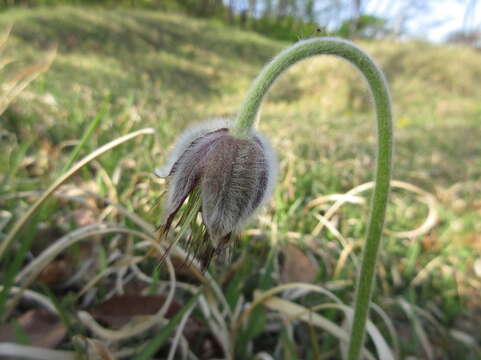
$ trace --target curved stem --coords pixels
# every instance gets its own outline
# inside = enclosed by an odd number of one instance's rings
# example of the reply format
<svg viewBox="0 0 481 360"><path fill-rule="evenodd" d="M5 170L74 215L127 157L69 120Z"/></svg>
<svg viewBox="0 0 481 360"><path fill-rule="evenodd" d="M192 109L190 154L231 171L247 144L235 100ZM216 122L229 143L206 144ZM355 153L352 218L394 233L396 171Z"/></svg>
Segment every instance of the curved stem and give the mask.
<svg viewBox="0 0 481 360"><path fill-rule="evenodd" d="M378 252L380 245L390 185L392 148L392 114L390 96L387 83L382 72L370 57L359 48L350 42L335 38L315 38L300 42L288 48L275 57L262 71L256 79L248 92L232 130L233 136L246 137L252 127L262 101L265 95L276 78L288 68L297 62L312 56L323 54L338 56L352 63L366 78L374 100L377 118L377 130L378 142L374 192L371 201L371 208L367 232L363 252L361 271L358 276L355 299L355 307L348 353L348 360L355 360L359 358L364 341L365 327L369 310L370 301L374 280Z"/></svg>

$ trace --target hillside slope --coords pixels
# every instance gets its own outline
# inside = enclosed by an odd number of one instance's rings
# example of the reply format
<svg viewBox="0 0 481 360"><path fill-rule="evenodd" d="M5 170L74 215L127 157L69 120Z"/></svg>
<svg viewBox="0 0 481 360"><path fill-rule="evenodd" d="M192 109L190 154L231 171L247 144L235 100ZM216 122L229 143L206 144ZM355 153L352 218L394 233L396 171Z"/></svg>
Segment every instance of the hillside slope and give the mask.
<svg viewBox="0 0 481 360"><path fill-rule="evenodd" d="M265 61L282 47L278 44L249 33L229 29L221 25L185 18L177 15L137 10L115 10L65 8L22 10L10 11L0 15L0 22L4 27L10 23L15 24L7 50L9 54L27 62L36 60L51 47L58 46L58 55L53 66L43 79L43 84L54 97L60 108L70 106L77 101L82 101L85 107L94 106L108 93L115 102L133 96L140 102L152 104L155 111L187 107L211 100L237 89L238 79L250 78ZM232 81L231 74L236 74L236 81Z"/></svg>

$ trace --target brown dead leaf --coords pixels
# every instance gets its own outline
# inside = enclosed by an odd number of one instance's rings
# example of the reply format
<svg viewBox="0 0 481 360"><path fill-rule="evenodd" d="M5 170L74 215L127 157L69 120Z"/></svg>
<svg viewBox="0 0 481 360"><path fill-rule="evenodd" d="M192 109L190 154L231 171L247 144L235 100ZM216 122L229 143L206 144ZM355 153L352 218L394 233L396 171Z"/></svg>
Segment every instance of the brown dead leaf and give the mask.
<svg viewBox="0 0 481 360"><path fill-rule="evenodd" d="M90 241L88 242L81 242L63 252L43 268L35 281L46 285L55 287L63 284L78 272L79 267L91 258L95 250L95 243ZM71 222L77 228L89 225L96 222L96 213L89 209L77 209L64 215L58 217L53 224L45 224L45 228L39 232L38 239L35 246L32 250L34 254L40 253L63 235L69 229Z"/></svg>
<svg viewBox="0 0 481 360"><path fill-rule="evenodd" d="M284 263L281 274L281 279L284 283L293 282L305 282L310 283L314 281L316 277L318 269L317 266L306 254L293 244L289 243L283 250L284 258Z"/></svg>
<svg viewBox="0 0 481 360"><path fill-rule="evenodd" d="M96 320L104 322L114 328L118 328L124 325L134 317L139 316L152 315L158 312L163 305L166 298L161 295L124 295L114 297L102 303L92 307L88 311ZM202 353L201 359L206 359L217 358L221 356L222 352L220 345L213 336L205 332L205 327L199 319L191 315L187 321L183 334L189 343L198 353ZM184 305L175 301L171 304L165 316L168 319L172 318Z"/></svg>
<svg viewBox="0 0 481 360"><path fill-rule="evenodd" d="M30 340L30 345L40 347L49 348L54 349L62 340L66 334L66 328L57 315L45 309L34 309L23 314L16 320L18 324L23 330ZM15 327L11 324L7 324L0 327L0 342L14 342L18 341Z"/></svg>
<svg viewBox="0 0 481 360"><path fill-rule="evenodd" d="M125 296L126 295L137 295L142 293L145 289L149 287L149 283L146 282L135 278L124 284L124 288L123 288Z"/></svg>
<svg viewBox="0 0 481 360"><path fill-rule="evenodd" d="M161 295L148 295L144 296L140 295L123 295L113 297L102 303L94 306L87 311L97 320L102 321L113 327L120 327L126 324L133 316L141 316L152 315L158 312L164 303L166 298ZM166 314L166 318L170 318L176 314L181 309L183 305L173 301L170 306ZM200 326L200 322L197 320L192 320L194 324Z"/></svg>
<svg viewBox="0 0 481 360"><path fill-rule="evenodd" d="M51 262L45 266L39 274L36 280L38 282L53 287L61 285L78 272L79 266L92 257L94 250L94 244L90 242L84 242L82 243L76 244L76 247L69 248L66 252L59 255Z"/></svg>
<svg viewBox="0 0 481 360"><path fill-rule="evenodd" d="M70 262L65 258L61 258L54 261L45 266L38 276L37 281L48 286L53 286L67 280L70 275L72 275L72 266Z"/></svg>
<svg viewBox="0 0 481 360"><path fill-rule="evenodd" d="M434 234L428 234L423 237L422 242L424 249L432 251L437 251L440 247L440 243L436 235Z"/></svg>

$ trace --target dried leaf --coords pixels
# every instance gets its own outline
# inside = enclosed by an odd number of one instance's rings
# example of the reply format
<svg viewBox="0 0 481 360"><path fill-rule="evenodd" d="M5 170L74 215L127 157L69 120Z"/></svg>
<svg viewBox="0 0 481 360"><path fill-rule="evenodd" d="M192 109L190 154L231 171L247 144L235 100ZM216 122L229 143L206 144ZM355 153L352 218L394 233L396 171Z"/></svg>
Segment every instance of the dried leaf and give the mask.
<svg viewBox="0 0 481 360"><path fill-rule="evenodd" d="M148 295L144 296L138 295L123 295L110 298L106 301L91 308L89 312L96 320L105 322L113 327L120 327L130 321L133 316L143 316L152 315L158 312L164 303L166 298L160 295ZM170 305L165 318L171 318L184 306L174 301ZM191 317L189 320L192 323L185 328L198 330L202 325L199 321Z"/></svg>
<svg viewBox="0 0 481 360"><path fill-rule="evenodd" d="M432 251L437 251L440 247L441 246L438 238L435 234L428 234L426 235L425 235L422 241L422 242L424 249Z"/></svg>
<svg viewBox="0 0 481 360"><path fill-rule="evenodd" d="M22 328L30 341L30 345L39 347L50 348L55 348L62 340L66 334L66 328L57 315L44 309L34 309L22 314L17 320L18 325ZM0 342L17 342L18 340L16 334L17 332L14 325L10 324L7 324L0 327Z"/></svg>
<svg viewBox="0 0 481 360"><path fill-rule="evenodd" d="M85 242L77 245L77 246L70 248L65 252L56 257L53 261L46 265L37 277L36 281L51 287L59 286L65 283L74 276L78 274L79 268L86 262L91 260L94 250L94 244L90 242Z"/></svg>
<svg viewBox="0 0 481 360"><path fill-rule="evenodd" d="M48 286L53 286L67 280L68 276L72 274L72 266L67 258L61 258L50 263L41 271L37 279L38 282Z"/></svg>
<svg viewBox="0 0 481 360"><path fill-rule="evenodd" d="M284 258L284 265L282 269L281 278L284 283L295 282L303 282L310 283L314 281L316 277L318 269L317 265L313 263L313 262L306 254L293 244L289 243L283 250Z"/></svg>

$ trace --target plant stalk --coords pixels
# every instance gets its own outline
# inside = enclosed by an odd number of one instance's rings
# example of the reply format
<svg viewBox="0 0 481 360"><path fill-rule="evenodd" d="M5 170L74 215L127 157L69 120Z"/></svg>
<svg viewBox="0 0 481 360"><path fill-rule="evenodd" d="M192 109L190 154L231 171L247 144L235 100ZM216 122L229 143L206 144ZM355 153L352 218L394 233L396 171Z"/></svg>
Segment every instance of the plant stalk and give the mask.
<svg viewBox="0 0 481 360"><path fill-rule="evenodd" d="M387 83L381 70L367 54L351 42L342 39L328 38L317 38L301 41L281 52L268 64L264 68L254 81L245 98L231 132L234 136L247 137L253 125L263 99L265 95L277 77L294 64L309 57L322 54L338 56L352 63L364 76L369 86L376 110L377 126L377 157L375 175L375 186L371 201L371 205L365 244L363 248L362 265L357 281L354 314L352 322L348 353L348 360L358 360L364 343L365 330L374 280L376 263L379 250L390 186L392 150L393 146L392 133L392 113L390 95Z"/></svg>

